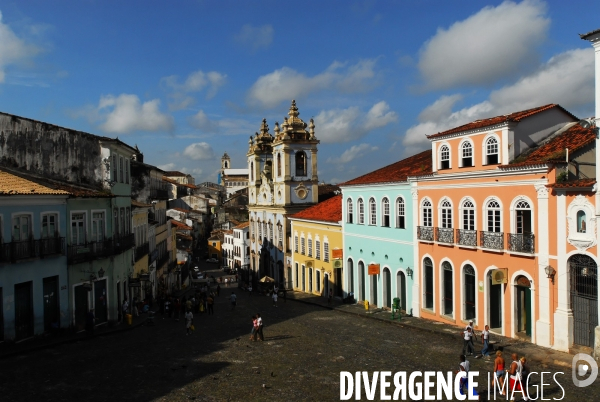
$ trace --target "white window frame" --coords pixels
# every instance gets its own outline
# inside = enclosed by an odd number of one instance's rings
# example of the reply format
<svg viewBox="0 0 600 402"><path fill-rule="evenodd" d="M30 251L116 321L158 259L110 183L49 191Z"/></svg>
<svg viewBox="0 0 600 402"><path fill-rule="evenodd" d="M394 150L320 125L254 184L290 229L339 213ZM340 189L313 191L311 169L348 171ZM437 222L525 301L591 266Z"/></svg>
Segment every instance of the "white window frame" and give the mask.
<svg viewBox="0 0 600 402"><path fill-rule="evenodd" d="M60 215L58 211L46 211L40 214L40 238L47 238L60 237ZM55 224L55 233L49 233L44 237L44 218L52 216L56 219Z"/></svg>
<svg viewBox="0 0 600 402"><path fill-rule="evenodd" d="M421 201L421 212L420 216L421 220L421 226L426 227L433 227L433 209L431 201L427 198L426 198ZM426 216L427 214L427 210L428 212L428 216Z"/></svg>
<svg viewBox="0 0 600 402"><path fill-rule="evenodd" d="M364 202L362 198L359 198L357 202L358 216L358 224L363 224L364 226Z"/></svg>
<svg viewBox="0 0 600 402"><path fill-rule="evenodd" d="M466 198L461 201L459 214L460 212L460 230L477 230L477 211L476 206L473 200L469 198ZM465 213L469 211L473 211L472 215L473 221L473 225L466 227L465 222ZM472 206L465 206L466 203L470 203Z"/></svg>
<svg viewBox="0 0 600 402"><path fill-rule="evenodd" d="M320 238L318 235L315 239L315 258L318 260L322 259L321 258L321 245Z"/></svg>
<svg viewBox="0 0 600 402"><path fill-rule="evenodd" d="M87 211L85 210L79 210L77 211L71 211L70 216L69 222L70 232L70 238L69 240L71 245L79 245L86 244L88 240L88 236L87 229L88 225L87 218ZM74 221L72 216L76 214L82 214L83 216L83 242L81 243L77 242L73 242L73 223Z"/></svg>
<svg viewBox="0 0 600 402"><path fill-rule="evenodd" d="M483 161L482 165L493 165L501 163L500 144L500 140L496 134L488 134L484 139L482 144L483 150L482 149ZM489 153L489 144L491 140L495 140L496 144L496 153ZM497 163L488 163L488 155L497 155Z"/></svg>
<svg viewBox="0 0 600 402"><path fill-rule="evenodd" d="M351 224L355 223L353 221L353 202L352 198L348 198L346 202L346 222Z"/></svg>
<svg viewBox="0 0 600 402"><path fill-rule="evenodd" d="M474 162L474 146L470 139L464 139L466 140L462 141L459 147L460 151L459 166L462 167L472 167L475 165ZM469 166L465 166L463 161L465 158L469 158L470 157L471 161L471 165ZM465 152L466 150L470 150L470 156L469 156L465 157Z"/></svg>
<svg viewBox="0 0 600 402"><path fill-rule="evenodd" d="M439 212L438 216L439 222L439 226L437 227L444 228L453 228L453 206L451 201L447 198L443 198L440 202L439 207Z"/></svg>
<svg viewBox="0 0 600 402"><path fill-rule="evenodd" d="M374 197L369 198L369 225L372 226L376 226L377 224L377 203Z"/></svg>
<svg viewBox="0 0 600 402"><path fill-rule="evenodd" d="M12 224L10 233L12 241L26 241L32 239L34 235L33 226L33 214L30 212L18 212L11 214L11 220ZM28 223L27 235L24 239L20 230L19 229L20 238L15 240L14 236L15 220L23 217L28 217Z"/></svg>
<svg viewBox="0 0 600 402"><path fill-rule="evenodd" d="M405 229L406 227L406 203L403 197L399 196L396 200L396 228ZM404 224L400 225L400 217L404 218L403 219L403 223Z"/></svg>
<svg viewBox="0 0 600 402"><path fill-rule="evenodd" d="M324 237L323 244L323 261L325 262L329 262L330 260L329 246L329 242L327 237Z"/></svg>
<svg viewBox="0 0 600 402"><path fill-rule="evenodd" d="M438 170L445 170L450 169L452 168L451 155L451 149L450 145L446 143L442 143L439 148L439 161L440 161L439 165ZM448 162L448 166L447 168L443 168L443 162L447 160ZM445 153L443 149L447 149L447 159L443 159Z"/></svg>
<svg viewBox="0 0 600 402"><path fill-rule="evenodd" d="M388 197L384 197L382 200L382 215L381 226L384 227L391 227L390 205L389 199ZM386 222L386 217L387 219L387 225Z"/></svg>
<svg viewBox="0 0 600 402"><path fill-rule="evenodd" d="M106 239L107 221L107 215L106 210L102 209L94 209L90 211L91 213L91 225L90 232L91 230L90 238L92 242L95 241L97 242ZM94 229L94 223L99 220L94 218L94 214L98 214L96 213L100 213L104 214L102 219L103 223L102 227L103 235L102 239L99 239L95 238Z"/></svg>
<svg viewBox="0 0 600 402"><path fill-rule="evenodd" d="M502 205L499 199L495 197L491 197L487 199L484 205L484 221L483 223L484 231L489 232L500 233L504 233L503 226L503 220ZM489 223L489 219L488 214L492 211L499 211L498 225L500 230L497 232L494 230L489 230L490 228ZM496 215L494 212L494 216L493 223L494 223L493 228L495 228L496 224ZM499 207L490 207L491 202L495 202Z"/></svg>

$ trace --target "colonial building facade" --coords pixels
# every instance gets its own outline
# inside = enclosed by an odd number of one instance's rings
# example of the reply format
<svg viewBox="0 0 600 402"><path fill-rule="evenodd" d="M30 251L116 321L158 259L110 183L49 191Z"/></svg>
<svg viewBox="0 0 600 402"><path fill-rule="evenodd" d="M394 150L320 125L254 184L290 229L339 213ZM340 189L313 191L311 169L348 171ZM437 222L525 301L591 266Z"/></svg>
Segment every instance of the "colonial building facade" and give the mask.
<svg viewBox="0 0 600 402"><path fill-rule="evenodd" d="M291 254L289 243L291 234L288 216L317 203L318 199L317 148L319 141L315 136L315 127L312 119L309 126L301 119L294 100L281 126L275 122L274 135L270 134L266 119L262 123L260 132L250 138L248 154L249 184L248 189L251 250L250 268L253 274L252 280L266 276L274 278L277 283L287 283L284 266L291 267Z"/></svg>

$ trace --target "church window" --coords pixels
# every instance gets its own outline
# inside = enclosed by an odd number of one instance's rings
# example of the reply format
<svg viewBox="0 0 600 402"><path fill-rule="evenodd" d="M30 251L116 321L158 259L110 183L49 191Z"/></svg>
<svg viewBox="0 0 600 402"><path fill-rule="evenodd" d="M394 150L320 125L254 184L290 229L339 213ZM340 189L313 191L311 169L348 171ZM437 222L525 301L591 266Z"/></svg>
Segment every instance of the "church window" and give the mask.
<svg viewBox="0 0 600 402"><path fill-rule="evenodd" d="M279 152L277 155L277 176L280 177L281 177L281 155Z"/></svg>
<svg viewBox="0 0 600 402"><path fill-rule="evenodd" d="M298 151L295 156L296 172L296 176L306 176L307 174L306 161L306 156L305 152L301 151Z"/></svg>

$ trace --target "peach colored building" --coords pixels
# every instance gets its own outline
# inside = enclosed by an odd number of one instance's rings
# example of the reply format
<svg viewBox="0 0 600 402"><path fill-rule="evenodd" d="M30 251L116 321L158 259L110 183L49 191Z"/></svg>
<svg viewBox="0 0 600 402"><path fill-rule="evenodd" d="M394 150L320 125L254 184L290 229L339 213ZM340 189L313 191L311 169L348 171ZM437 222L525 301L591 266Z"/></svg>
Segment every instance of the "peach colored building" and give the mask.
<svg viewBox="0 0 600 402"><path fill-rule="evenodd" d="M419 264L415 277L420 289L418 301L421 316L462 326L472 320L478 331L488 324L494 333L527 339L536 344L566 350L574 343L575 326L594 326L593 312L573 312L574 303L581 308L575 288L588 285L589 280L572 272L587 266L588 272L596 271L595 211L592 187L595 182L595 135L592 129L584 129L577 124L578 119L559 105L551 104L527 110L477 121L428 137L432 143L432 174L412 178L418 201L412 213L417 226L416 236ZM581 331L577 340L582 345L590 340Z"/></svg>

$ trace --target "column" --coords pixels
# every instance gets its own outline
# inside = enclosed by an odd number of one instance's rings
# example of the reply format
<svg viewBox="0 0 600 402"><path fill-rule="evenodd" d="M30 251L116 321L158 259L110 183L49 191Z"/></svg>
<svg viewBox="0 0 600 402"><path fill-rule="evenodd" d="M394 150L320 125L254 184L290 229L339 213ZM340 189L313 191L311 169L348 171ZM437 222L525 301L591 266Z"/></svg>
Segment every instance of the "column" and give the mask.
<svg viewBox="0 0 600 402"><path fill-rule="evenodd" d="M420 282L420 266L419 243L417 237L417 232L416 228L419 223L419 208L417 183L411 183L412 206L412 223L407 222L407 228L409 224L413 231L413 262L412 291L412 304L413 316L420 317L421 299L421 293L419 284Z"/></svg>
<svg viewBox="0 0 600 402"><path fill-rule="evenodd" d="M566 196L564 192L559 192L556 197L557 203L557 264L555 278L555 286L558 286L558 306L554 314L554 348L563 351L568 351L573 341L573 315L569 305L568 272L566 253L567 236L566 201Z"/></svg>
<svg viewBox="0 0 600 402"><path fill-rule="evenodd" d="M548 190L544 183L535 185L537 193L537 224L538 262L538 272L537 276L539 279L536 285L538 298L539 306L539 319L536 321L535 332L532 337L532 341L537 344L546 347L551 346L551 336L550 311L551 305L549 281L545 273L545 269L549 264L549 247L548 224Z"/></svg>

